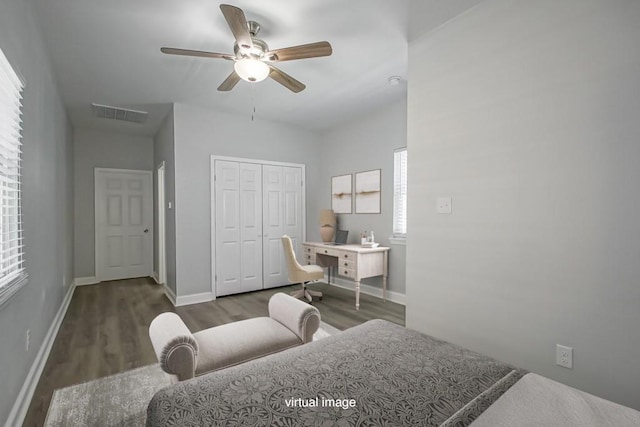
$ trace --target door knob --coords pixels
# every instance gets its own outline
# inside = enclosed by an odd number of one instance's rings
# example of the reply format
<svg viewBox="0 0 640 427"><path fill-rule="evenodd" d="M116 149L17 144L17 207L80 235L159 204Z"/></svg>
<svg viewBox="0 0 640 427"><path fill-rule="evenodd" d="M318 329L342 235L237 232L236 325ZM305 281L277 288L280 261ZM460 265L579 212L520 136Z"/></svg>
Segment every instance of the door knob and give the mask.
<svg viewBox="0 0 640 427"><path fill-rule="evenodd" d="M148 233L149 229L147 228L146 227L143 231L144 233Z"/></svg>

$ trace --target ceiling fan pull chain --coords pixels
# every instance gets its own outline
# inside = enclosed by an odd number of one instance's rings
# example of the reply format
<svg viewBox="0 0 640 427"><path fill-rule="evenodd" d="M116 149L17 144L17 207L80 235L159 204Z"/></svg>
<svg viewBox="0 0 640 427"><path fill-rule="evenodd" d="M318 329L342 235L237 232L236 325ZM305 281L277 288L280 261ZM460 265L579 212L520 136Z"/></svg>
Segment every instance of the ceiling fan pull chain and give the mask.
<svg viewBox="0 0 640 427"><path fill-rule="evenodd" d="M251 121L253 122L254 120L255 115L256 111L255 102L255 91L254 86L255 85L251 84L251 104L253 108L252 109Z"/></svg>

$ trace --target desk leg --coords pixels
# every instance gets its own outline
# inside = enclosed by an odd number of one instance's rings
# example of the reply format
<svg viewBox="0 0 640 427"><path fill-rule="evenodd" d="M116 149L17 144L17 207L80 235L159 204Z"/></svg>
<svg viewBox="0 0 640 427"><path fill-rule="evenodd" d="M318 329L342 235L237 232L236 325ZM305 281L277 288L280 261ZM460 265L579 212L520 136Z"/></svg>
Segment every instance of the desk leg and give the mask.
<svg viewBox="0 0 640 427"><path fill-rule="evenodd" d="M385 274L383 277L383 301L386 302L386 295L387 281L387 277Z"/></svg>
<svg viewBox="0 0 640 427"><path fill-rule="evenodd" d="M388 251L385 251L383 257L383 301L386 301L386 289L387 285L388 267Z"/></svg>
<svg viewBox="0 0 640 427"><path fill-rule="evenodd" d="M359 301L360 285L360 281L356 281L355 284L356 305L356 310L359 310Z"/></svg>

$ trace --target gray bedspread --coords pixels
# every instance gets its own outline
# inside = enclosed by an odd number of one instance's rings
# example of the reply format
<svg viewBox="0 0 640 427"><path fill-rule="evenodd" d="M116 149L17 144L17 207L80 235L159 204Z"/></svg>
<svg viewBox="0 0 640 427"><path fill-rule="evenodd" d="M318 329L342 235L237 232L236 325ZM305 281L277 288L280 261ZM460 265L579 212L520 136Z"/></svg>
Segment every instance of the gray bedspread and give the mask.
<svg viewBox="0 0 640 427"><path fill-rule="evenodd" d="M463 426L469 424L522 376L522 372L487 357L382 320L373 320L333 336L276 354L170 386L157 393L148 406L147 426L254 426L388 426L413 425L435 426L440 425Z"/></svg>
<svg viewBox="0 0 640 427"><path fill-rule="evenodd" d="M533 373L529 373L505 393L488 409L484 412L473 422L472 427L553 426L572 427L640 427L640 412L565 385Z"/></svg>

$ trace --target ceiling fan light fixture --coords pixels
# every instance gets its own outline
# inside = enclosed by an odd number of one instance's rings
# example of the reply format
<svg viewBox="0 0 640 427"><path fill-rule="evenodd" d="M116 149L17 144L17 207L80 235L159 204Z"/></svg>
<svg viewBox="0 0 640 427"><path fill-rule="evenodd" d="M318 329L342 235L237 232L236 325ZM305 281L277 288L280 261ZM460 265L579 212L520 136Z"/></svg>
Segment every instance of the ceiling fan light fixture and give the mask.
<svg viewBox="0 0 640 427"><path fill-rule="evenodd" d="M267 78L270 72L269 66L262 61L252 58L244 58L235 62L234 67L235 71L240 77L242 79L248 82L260 82Z"/></svg>
<svg viewBox="0 0 640 427"><path fill-rule="evenodd" d="M332 55L332 48L329 42L323 41L273 50L270 50L266 42L256 37L260 28L259 24L254 21L247 21L243 9L227 4L221 4L220 9L235 39L233 46L233 54L229 54L165 47L161 47L161 52L166 54L208 58L216 58L234 61L234 69L216 90L224 92L232 90L240 80L251 82L260 82L269 77L294 93L298 93L305 89L305 85L275 66L264 63L323 57Z"/></svg>

